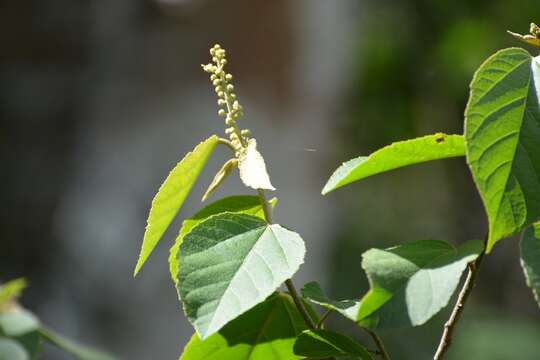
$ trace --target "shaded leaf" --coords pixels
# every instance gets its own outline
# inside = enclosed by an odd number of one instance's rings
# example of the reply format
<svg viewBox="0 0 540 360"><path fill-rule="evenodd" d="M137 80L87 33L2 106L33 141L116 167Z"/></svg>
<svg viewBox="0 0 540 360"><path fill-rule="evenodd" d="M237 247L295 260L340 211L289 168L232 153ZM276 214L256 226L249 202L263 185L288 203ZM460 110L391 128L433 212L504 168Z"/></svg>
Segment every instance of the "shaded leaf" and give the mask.
<svg viewBox="0 0 540 360"><path fill-rule="evenodd" d="M368 156L362 156L348 161L342 164L332 175L322 190L323 195L350 183L378 174L399 168L420 163L447 158L464 156L465 152L463 136L459 135L450 135L440 133L413 139L397 142L380 149Z"/></svg>
<svg viewBox="0 0 540 360"><path fill-rule="evenodd" d="M258 217L242 214L222 213L211 217L196 226L185 236L180 248L179 292L184 306L185 313L203 340L214 333L230 321L262 301L278 288L284 281L292 277L303 261L305 250L304 244L299 235L276 224L270 225Z"/></svg>
<svg viewBox="0 0 540 360"><path fill-rule="evenodd" d="M136 276L152 252L180 209L183 203L216 146L218 142L218 137L214 135L198 145L180 161L170 173L161 186L153 200L149 215L139 258L135 268L134 275Z"/></svg>
<svg viewBox="0 0 540 360"><path fill-rule="evenodd" d="M540 306L540 223L537 223L525 230L520 243L521 262L527 282L527 285L531 288L535 298Z"/></svg>
<svg viewBox="0 0 540 360"><path fill-rule="evenodd" d="M445 242L433 240L423 240L383 250L377 249L371 249L363 254L362 266L368 277L371 289L361 300L357 319L360 325L371 328L391 328L422 325L446 306L459 283L460 278L468 263L476 259L481 252L483 247L482 241L476 240L469 241L457 249Z"/></svg>
<svg viewBox="0 0 540 360"><path fill-rule="evenodd" d="M306 284L305 284L301 291L303 297L309 301L324 307L324 308L335 311L339 313L353 321L356 321L358 310L359 302L354 300L341 300L339 301L330 299L326 296L317 282L311 282Z"/></svg>
<svg viewBox="0 0 540 360"><path fill-rule="evenodd" d="M323 330L307 330L301 333L294 345L294 350L295 354L308 357L314 359L325 359L331 357L353 357L368 360L373 359L369 353L363 346L346 336L333 331Z"/></svg>
<svg viewBox="0 0 540 360"><path fill-rule="evenodd" d="M264 211L261 203L261 199L257 196L229 196L208 205L189 218L183 221L179 234L170 250L169 263L170 273L174 283L178 286L178 272L179 268L178 253L181 244L185 235L190 232L193 227L210 217L217 214L225 212L230 212L239 213L256 216L264 220ZM273 198L269 202L273 208L277 202L277 198Z"/></svg>
<svg viewBox="0 0 540 360"><path fill-rule="evenodd" d="M280 293L275 294L226 325L217 333L203 341L196 333L186 346L179 360L221 360L225 359L244 360L295 360L299 358L293 354L293 345L298 334L306 328L302 318L289 295Z"/></svg>
<svg viewBox="0 0 540 360"><path fill-rule="evenodd" d="M23 347L19 343L14 340L4 337L0 337L0 360L29 360L30 357Z"/></svg>
<svg viewBox="0 0 540 360"><path fill-rule="evenodd" d="M465 132L467 160L485 207L489 222L489 235L486 252L490 252L494 244L499 240L517 233L540 218L540 115L538 89L540 67L538 58L532 58L527 51L517 48L510 48L498 52L483 63L476 73L471 83L471 91L465 118Z"/></svg>
<svg viewBox="0 0 540 360"><path fill-rule="evenodd" d="M242 181L246 186L256 190L258 189L275 190L275 189L271 183L266 167L264 159L257 149L257 144L255 139L250 139L246 149L240 154L239 163L239 167L240 177Z"/></svg>
<svg viewBox="0 0 540 360"><path fill-rule="evenodd" d="M50 330L42 328L39 332L44 340L61 349L73 355L80 360L117 360L114 356L98 350L93 349L89 347L81 345L71 340L69 340L55 333Z"/></svg>

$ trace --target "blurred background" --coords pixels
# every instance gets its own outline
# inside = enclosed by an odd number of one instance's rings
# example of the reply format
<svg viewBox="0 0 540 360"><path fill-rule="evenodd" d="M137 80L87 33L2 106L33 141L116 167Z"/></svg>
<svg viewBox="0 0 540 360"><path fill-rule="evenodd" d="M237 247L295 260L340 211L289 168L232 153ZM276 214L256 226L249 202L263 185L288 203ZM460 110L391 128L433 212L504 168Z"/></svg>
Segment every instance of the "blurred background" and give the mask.
<svg viewBox="0 0 540 360"><path fill-rule="evenodd" d="M226 48L237 91L246 113L245 124L257 136L280 200L276 212L277 221L299 232L307 242L308 258L295 279L297 285L317 279L329 294L337 298L360 297L369 287L360 266L361 255L366 249L431 238L459 243L484 236L486 225L483 209L463 159L447 160L396 171L345 187L323 198L319 192L332 171L345 160L368 153L393 141L437 132L462 133L463 113L472 74L485 58L499 48L518 45L504 31L509 29L526 34L530 21L540 21L540 7L537 0L458 0L226 1L208 0L22 1L0 2L0 195L0 282L23 275L31 283L21 302L52 328L75 339L110 350L122 359L176 359L193 331L183 315L168 272L167 255L182 219L201 207L199 198L226 157L224 153L213 158L175 223L136 280L132 277L151 199L168 172L183 155L210 134L223 132L212 87L199 65L208 62L208 48L217 42ZM518 259L517 239L503 241L484 262L479 281L450 351L450 359L540 359L540 312L524 282ZM394 359L427 359L433 356L448 309L421 328L381 332ZM233 176L211 201L228 194L247 193ZM357 339L369 341L346 321L332 317L329 326L344 329ZM65 354L46 346L42 359L70 359Z"/></svg>

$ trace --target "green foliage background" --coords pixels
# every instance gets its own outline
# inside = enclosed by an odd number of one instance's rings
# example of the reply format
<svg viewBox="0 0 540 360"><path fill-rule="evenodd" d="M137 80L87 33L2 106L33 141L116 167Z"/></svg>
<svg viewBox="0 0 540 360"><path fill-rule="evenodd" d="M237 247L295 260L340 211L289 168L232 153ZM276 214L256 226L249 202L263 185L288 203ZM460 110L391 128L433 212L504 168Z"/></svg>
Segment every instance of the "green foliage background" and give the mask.
<svg viewBox="0 0 540 360"><path fill-rule="evenodd" d="M338 159L352 158L351 154L367 154L392 142L435 132L463 133L463 115L468 96L468 85L476 68L490 55L502 47L522 46L503 33L508 29L527 33L528 27L523 21L534 21L540 17L540 8L536 1L520 1L513 6L507 1L370 1L370 15L359 28L364 35L357 46L356 69L347 108L340 113L348 120L339 127L339 136L347 140ZM334 194L336 202L345 202L347 210L341 212L342 232L334 248L332 259L332 295L345 299L360 292L351 289L368 288L365 277L351 274L350 268L359 268L359 261L355 255L367 247L393 244L397 241L408 242L427 236L459 244L468 239L482 237L484 211L465 164L460 160L447 160L408 169L378 178L369 179L360 186L349 186L346 194ZM534 360L538 350L536 342L532 340L540 330L537 307L520 273L516 238L501 242L483 265L477 287L460 326L454 344L460 343L448 353L451 359L506 359L510 356L504 345L509 343L509 336L520 344L520 358ZM440 335L440 326L447 317L448 309L422 327L408 330L405 338L397 331L381 332L391 353L400 354L402 358L428 358ZM345 321L330 319L331 326L349 327ZM516 322L512 330L500 331L510 322ZM500 321L488 314L500 313ZM535 56L537 50L526 48ZM396 240L396 228L401 236ZM483 352L477 349L484 343Z"/></svg>

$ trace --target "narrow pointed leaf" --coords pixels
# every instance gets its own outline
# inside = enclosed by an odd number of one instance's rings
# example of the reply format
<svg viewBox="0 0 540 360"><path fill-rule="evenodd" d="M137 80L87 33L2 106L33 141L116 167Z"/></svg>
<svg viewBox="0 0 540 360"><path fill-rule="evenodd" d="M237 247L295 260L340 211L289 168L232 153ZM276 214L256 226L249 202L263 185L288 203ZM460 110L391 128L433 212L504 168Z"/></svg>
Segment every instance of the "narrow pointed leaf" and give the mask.
<svg viewBox="0 0 540 360"><path fill-rule="evenodd" d="M466 111L465 126L465 134L467 153L467 160L485 207L489 222L489 236L487 246L488 253L497 241L517 233L540 218L540 122L539 93L540 69L539 58L533 58L527 51L517 48L501 50L489 58L477 71L471 83L471 92Z"/></svg>
<svg viewBox="0 0 540 360"><path fill-rule="evenodd" d="M380 149L368 156L362 156L343 163L332 175L322 190L323 195L350 183L378 174L403 167L430 161L454 157L464 156L465 152L464 141L462 135L450 135L439 133L438 134L430 135L409 140L397 142Z"/></svg>
<svg viewBox="0 0 540 360"><path fill-rule="evenodd" d="M359 301L353 300L332 300L327 297L322 290L320 286L317 282L311 282L306 284L305 284L301 291L303 297L307 300L313 303L321 306L327 309L335 311L339 313L352 321L356 321L357 316L358 312Z"/></svg>
<svg viewBox="0 0 540 360"><path fill-rule="evenodd" d="M218 331L229 322L261 302L277 289L284 281L292 277L303 261L305 250L304 244L299 235L276 224L269 224L255 216L231 213L223 213L211 217L196 226L185 236L180 248L179 293L184 306L185 313L196 329L201 339L205 339Z"/></svg>
<svg viewBox="0 0 540 360"><path fill-rule="evenodd" d="M221 360L225 359L244 360L296 360L300 358L293 353L293 345L298 335L306 328L302 318L289 295L279 293L274 295L229 323L217 333L203 340L195 333L186 346L179 360Z"/></svg>
<svg viewBox="0 0 540 360"><path fill-rule="evenodd" d="M433 240L424 240L384 250L372 249L363 254L362 266L368 277L371 289L361 300L357 319L360 325L372 328L395 328L422 325L447 305L452 295L458 286L460 278L468 263L476 259L481 252L483 247L482 241L476 240L469 241L457 249L445 242Z"/></svg>
<svg viewBox="0 0 540 360"><path fill-rule="evenodd" d="M294 350L295 354L313 359L326 359L332 357L352 357L367 360L373 359L365 347L346 336L329 330L306 330L300 334L294 346Z"/></svg>
<svg viewBox="0 0 540 360"><path fill-rule="evenodd" d="M79 344L71 340L69 340L55 333L50 330L42 328L39 332L44 340L61 349L75 356L79 360L116 360L115 357L107 353L85 346Z"/></svg>
<svg viewBox="0 0 540 360"><path fill-rule="evenodd" d="M178 163L165 180L153 200L149 215L139 258L135 268L134 275L136 276L152 252L180 209L183 203L214 150L218 142L218 137L214 135L198 145L193 151L189 153Z"/></svg>
<svg viewBox="0 0 540 360"><path fill-rule="evenodd" d="M208 205L189 218L183 221L179 234L173 246L170 250L169 262L169 266L171 277L176 286L178 285L178 272L179 268L178 253L181 244L185 235L191 231L191 229L208 218L214 215L225 212L241 213L258 217L264 220L264 211L261 203L261 199L257 196L229 196ZM270 200L271 207L274 207L277 202L277 197Z"/></svg>
<svg viewBox="0 0 540 360"><path fill-rule="evenodd" d="M540 306L540 223L536 223L525 231L521 240L520 244L521 262L528 286L530 287L537 302Z"/></svg>

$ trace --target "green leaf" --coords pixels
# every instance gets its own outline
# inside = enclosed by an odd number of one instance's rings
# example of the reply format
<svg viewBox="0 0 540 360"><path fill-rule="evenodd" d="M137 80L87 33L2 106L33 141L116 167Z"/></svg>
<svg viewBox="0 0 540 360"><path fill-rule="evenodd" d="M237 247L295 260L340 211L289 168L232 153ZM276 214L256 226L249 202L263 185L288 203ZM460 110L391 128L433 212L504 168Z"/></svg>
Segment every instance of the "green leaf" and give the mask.
<svg viewBox="0 0 540 360"><path fill-rule="evenodd" d="M356 321L357 318L359 302L352 300L342 300L338 301L329 299L326 295L322 290L320 286L317 282L311 282L306 284L305 284L301 291L303 297L307 300L311 302L319 305L325 308L339 313L353 321Z"/></svg>
<svg viewBox="0 0 540 360"><path fill-rule="evenodd" d="M299 235L276 224L269 224L257 217L244 214L222 213L211 217L196 226L185 236L180 248L179 293L183 302L185 313L203 340L215 333L230 321L262 301L272 293L286 280L292 277L303 262L305 247Z"/></svg>
<svg viewBox="0 0 540 360"><path fill-rule="evenodd" d="M298 334L306 328L302 319L289 295L280 293L275 294L226 325L217 333L203 341L196 333L186 346L179 360L221 360L225 359L244 360L295 360L299 358L293 354L293 345Z"/></svg>
<svg viewBox="0 0 540 360"><path fill-rule="evenodd" d="M171 277L178 288L178 272L179 268L178 253L181 244L186 234L190 232L192 228L208 218L214 215L225 212L241 213L255 216L264 219L264 211L259 196L231 196L222 199L210 204L202 209L190 218L184 220L178 236L173 246L170 250L169 265ZM277 202L277 198L273 198L270 203L273 208Z"/></svg>
<svg viewBox="0 0 540 360"><path fill-rule="evenodd" d="M20 336L34 331L38 330L40 326L39 320L31 313L21 308L16 308L15 310L0 314L0 332L7 336L12 337Z"/></svg>
<svg viewBox="0 0 540 360"><path fill-rule="evenodd" d="M423 240L399 246L384 250L374 249L369 250L363 254L362 266L367 274L370 283L371 289L361 300L357 319L360 325L371 328L393 328L422 325L439 311L446 306L459 283L460 278L468 263L476 259L483 249L483 243L478 240L469 241L457 249L445 242L433 240Z"/></svg>
<svg viewBox="0 0 540 360"><path fill-rule="evenodd" d="M71 340L69 340L55 333L50 330L42 328L40 329L40 333L43 339L48 342L57 347L73 355L80 360L117 360L114 356L98 350L96 350L86 346L83 346Z"/></svg>
<svg viewBox="0 0 540 360"><path fill-rule="evenodd" d="M209 138L195 147L193 151L189 153L178 163L165 180L153 200L149 215L139 258L134 271L134 277L138 273L175 217L215 148L218 142L218 137L214 135Z"/></svg>
<svg viewBox="0 0 540 360"><path fill-rule="evenodd" d="M471 83L471 92L465 115L465 133L467 156L467 161L484 204L489 221L489 235L486 252L490 252L497 241L517 233L540 218L540 118L538 81L540 81L540 69L539 58L532 58L527 51L517 48L501 50L489 58L477 71Z"/></svg>
<svg viewBox="0 0 540 360"><path fill-rule="evenodd" d="M23 278L19 278L10 281L0 286L0 308L7 302L20 296L23 290L27 287L27 281Z"/></svg>
<svg viewBox="0 0 540 360"><path fill-rule="evenodd" d="M17 342L11 339L3 337L0 337L0 360L29 360L30 357L22 346Z"/></svg>
<svg viewBox="0 0 540 360"><path fill-rule="evenodd" d="M540 223L537 223L526 229L520 242L521 264L523 268L527 283L527 285L531 288L535 298L540 306Z"/></svg>
<svg viewBox="0 0 540 360"><path fill-rule="evenodd" d="M295 354L313 359L325 359L331 357L353 357L368 360L373 359L369 353L363 346L346 336L335 332L326 330L307 330L301 333L294 345L294 350Z"/></svg>
<svg viewBox="0 0 540 360"><path fill-rule="evenodd" d="M378 174L399 168L420 163L447 158L465 156L465 149L463 137L460 135L449 135L441 133L435 134L409 140L397 142L378 150L367 157L363 156L350 160L342 164L332 175L322 190L323 195L350 183Z"/></svg>

